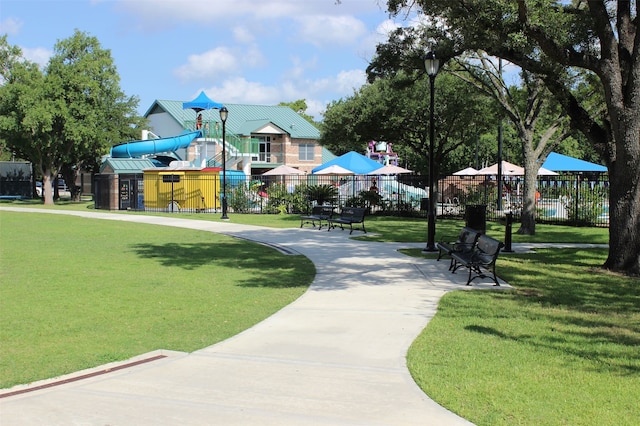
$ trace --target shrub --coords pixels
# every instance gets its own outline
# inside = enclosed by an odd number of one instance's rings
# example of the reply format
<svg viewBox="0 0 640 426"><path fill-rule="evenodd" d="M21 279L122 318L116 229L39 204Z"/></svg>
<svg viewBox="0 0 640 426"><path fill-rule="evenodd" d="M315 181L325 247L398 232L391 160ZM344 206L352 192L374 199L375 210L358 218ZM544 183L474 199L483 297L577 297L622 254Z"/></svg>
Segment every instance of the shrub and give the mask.
<svg viewBox="0 0 640 426"><path fill-rule="evenodd" d="M247 188L243 185L239 185L233 189L231 193L231 197L228 198L228 205L234 212L241 213L246 213L250 211L251 205L251 195Z"/></svg>
<svg viewBox="0 0 640 426"><path fill-rule="evenodd" d="M266 213L282 213L287 211L287 206L290 197L285 184L279 183L270 185L266 190L268 196L266 206Z"/></svg>
<svg viewBox="0 0 640 426"><path fill-rule="evenodd" d="M574 217L577 224L592 224L598 222L598 217L605 212L603 200L607 197L604 189L599 187L591 188L585 186L581 186L578 192L578 198L576 201L575 197L569 198L567 203L567 207L570 217Z"/></svg>
<svg viewBox="0 0 640 426"><path fill-rule="evenodd" d="M337 200L338 196L338 189L334 186L324 184L326 185L318 185L308 186L306 191L307 195L307 199L311 202L316 201L318 205L323 205L327 203L331 204Z"/></svg>
<svg viewBox="0 0 640 426"><path fill-rule="evenodd" d="M307 192L307 186L304 182L295 187L294 192L291 194L289 199L290 207L289 209L290 213L300 213L309 211L308 205Z"/></svg>

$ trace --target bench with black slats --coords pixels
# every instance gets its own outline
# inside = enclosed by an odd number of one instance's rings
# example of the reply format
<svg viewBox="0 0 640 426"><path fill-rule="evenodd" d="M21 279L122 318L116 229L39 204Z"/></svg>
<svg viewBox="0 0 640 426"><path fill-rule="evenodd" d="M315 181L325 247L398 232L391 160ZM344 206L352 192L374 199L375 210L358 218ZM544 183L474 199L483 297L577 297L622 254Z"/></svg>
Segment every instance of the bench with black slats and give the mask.
<svg viewBox="0 0 640 426"><path fill-rule="evenodd" d="M311 224L314 228L317 221L319 231L323 225L323 221L327 222L330 218L331 219L334 213L334 206L324 206L320 205L313 207L311 213L308 215L303 215L300 217L301 221L300 229L305 224Z"/></svg>
<svg viewBox="0 0 640 426"><path fill-rule="evenodd" d="M454 261L451 257L452 253L468 252L473 250L478 238L482 233L469 227L463 227L455 242L437 242L436 246L439 252L437 259L439 261L444 256L448 256L451 258L449 270L452 270L454 265Z"/></svg>
<svg viewBox="0 0 640 426"><path fill-rule="evenodd" d="M353 224L361 224L360 229L366 234L365 224L364 224L366 212L366 208L345 207L341 209L340 214L336 217L328 219L328 231L329 231L339 225L342 230L344 230L344 225L349 225L350 230L350 234L354 231Z"/></svg>
<svg viewBox="0 0 640 426"><path fill-rule="evenodd" d="M458 268L468 268L469 273L467 283L468 286L475 278L492 278L496 286L500 286L496 274L496 263L500 250L505 244L493 238L486 235L480 235L474 247L471 251L457 252L453 252L451 256L454 263L452 270L453 274ZM485 274L486 270L490 275Z"/></svg>

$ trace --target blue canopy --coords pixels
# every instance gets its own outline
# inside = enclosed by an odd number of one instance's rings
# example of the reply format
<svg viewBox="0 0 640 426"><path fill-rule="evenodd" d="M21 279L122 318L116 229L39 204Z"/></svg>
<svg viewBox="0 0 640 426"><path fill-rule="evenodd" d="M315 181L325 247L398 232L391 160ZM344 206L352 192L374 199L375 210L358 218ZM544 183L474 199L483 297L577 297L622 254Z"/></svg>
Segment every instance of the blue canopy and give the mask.
<svg viewBox="0 0 640 426"><path fill-rule="evenodd" d="M354 174L365 175L370 173L382 167L383 165L365 156L354 151L351 151L312 169L312 173L316 173L325 168L333 165L337 165L346 169L354 173Z"/></svg>
<svg viewBox="0 0 640 426"><path fill-rule="evenodd" d="M542 167L557 172L608 172L607 168L604 166L579 159L565 155L552 152L548 156Z"/></svg>
<svg viewBox="0 0 640 426"><path fill-rule="evenodd" d="M201 91L197 98L189 102L183 102L183 109L192 109L198 112L203 110L214 109L221 109L224 105L216 102L212 100L206 95L204 91Z"/></svg>

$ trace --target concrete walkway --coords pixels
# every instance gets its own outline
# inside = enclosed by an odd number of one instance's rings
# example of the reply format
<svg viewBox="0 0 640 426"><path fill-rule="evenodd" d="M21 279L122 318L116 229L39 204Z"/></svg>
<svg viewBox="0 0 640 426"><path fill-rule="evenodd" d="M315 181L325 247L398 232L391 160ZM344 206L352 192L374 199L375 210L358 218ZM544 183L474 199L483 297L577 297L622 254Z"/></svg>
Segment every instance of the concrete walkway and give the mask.
<svg viewBox="0 0 640 426"><path fill-rule="evenodd" d="M179 227L226 234L263 243L287 253L306 255L317 267L315 281L304 295L266 320L230 339L192 353L183 353L159 350L121 363L115 363L63 377L0 391L0 422L3 426L20 425L359 425L466 425L470 423L436 404L419 389L407 370L405 356L409 346L435 313L438 301L447 291L465 289L466 273L450 274L447 262L408 257L397 252L400 247L421 247L425 244L394 244L353 241L346 231L334 230L329 232L312 229L276 229L233 224L197 220L107 213L11 208L5 210L68 215ZM472 288L494 288L490 280L475 280Z"/></svg>

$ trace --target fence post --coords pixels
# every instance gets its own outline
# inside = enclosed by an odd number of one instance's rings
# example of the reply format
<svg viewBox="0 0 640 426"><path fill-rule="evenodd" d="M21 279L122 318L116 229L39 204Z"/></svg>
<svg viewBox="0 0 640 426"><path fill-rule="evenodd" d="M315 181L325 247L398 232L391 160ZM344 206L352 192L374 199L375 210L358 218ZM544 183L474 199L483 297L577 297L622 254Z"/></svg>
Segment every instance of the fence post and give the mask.
<svg viewBox="0 0 640 426"><path fill-rule="evenodd" d="M575 204L574 213L574 219L576 226L579 222L579 214L580 192L580 175L578 172L576 175L575 188L576 186L575 197L575 201L574 206Z"/></svg>

